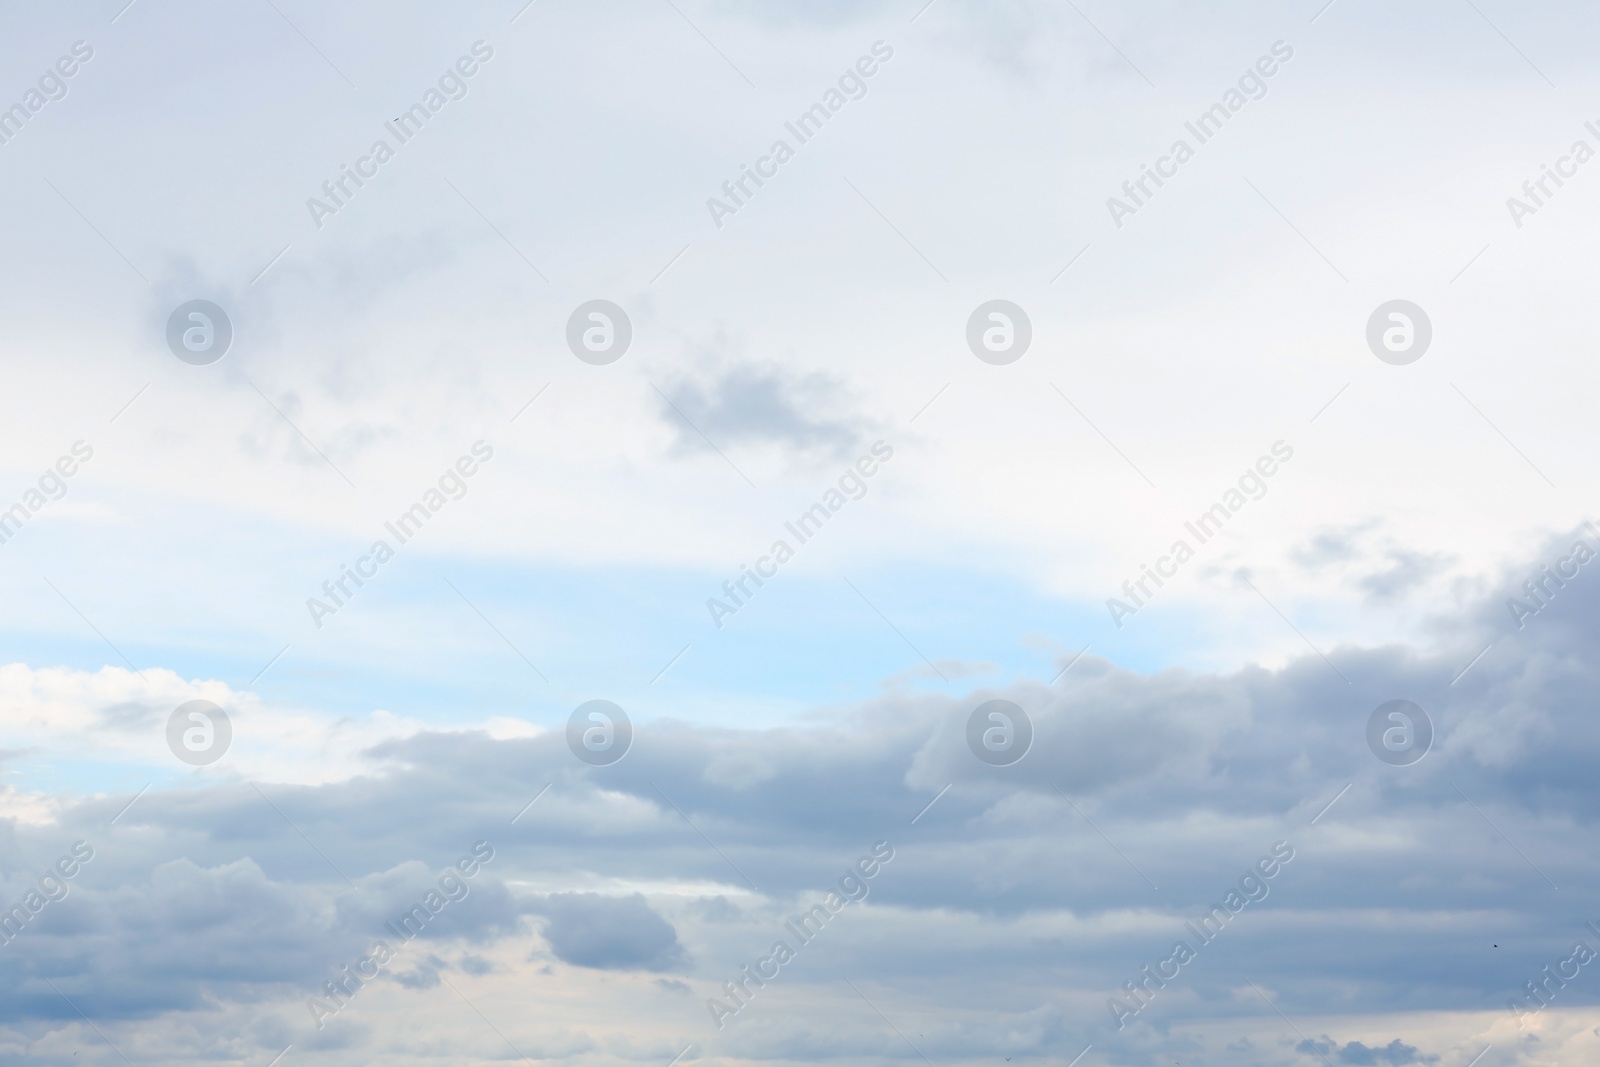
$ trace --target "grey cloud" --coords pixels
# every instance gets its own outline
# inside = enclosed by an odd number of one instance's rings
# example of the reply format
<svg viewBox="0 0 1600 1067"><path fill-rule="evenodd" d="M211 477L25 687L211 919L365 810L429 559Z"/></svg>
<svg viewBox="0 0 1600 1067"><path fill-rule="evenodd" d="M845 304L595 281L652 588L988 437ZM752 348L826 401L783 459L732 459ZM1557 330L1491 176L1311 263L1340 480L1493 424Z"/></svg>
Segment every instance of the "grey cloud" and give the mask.
<svg viewBox="0 0 1600 1067"><path fill-rule="evenodd" d="M603 896L597 893L552 893L538 906L545 918L544 937L558 960L604 971L668 971L682 967L685 960L676 929L653 910L641 894L623 897Z"/></svg>
<svg viewBox="0 0 1600 1067"><path fill-rule="evenodd" d="M464 973L474 976L482 976L493 972L495 968L492 962L480 956L468 953L463 955L457 960L457 965Z"/></svg>
<svg viewBox="0 0 1600 1067"><path fill-rule="evenodd" d="M676 432L676 449L684 454L747 446L775 446L796 457L836 457L850 455L870 429L870 424L854 411L841 383L825 374L791 372L779 367L740 364L706 369L697 376L684 378L666 387L658 415Z"/></svg>
<svg viewBox="0 0 1600 1067"><path fill-rule="evenodd" d="M1355 584L1377 602L1392 602L1444 572L1453 558L1445 554L1420 552L1390 548L1386 553L1387 568L1361 577Z"/></svg>
<svg viewBox="0 0 1600 1067"><path fill-rule="evenodd" d="M143 880L102 889L104 849L82 870L66 900L50 905L2 951L10 958L2 979L7 994L0 998L0 1018L69 1018L72 1012L38 977L51 975L68 995L92 995L97 1013L114 1017L199 1008L206 989L238 1001L258 999L252 989L285 982L306 981L356 943L337 926L316 890L271 882L256 865L244 859L210 871L182 859L160 864ZM16 887L8 885L8 903Z"/></svg>
<svg viewBox="0 0 1600 1067"><path fill-rule="evenodd" d="M708 922L732 922L740 918L743 913L722 894L711 898L702 898L692 903L691 908L699 917Z"/></svg>
<svg viewBox="0 0 1600 1067"><path fill-rule="evenodd" d="M1373 603L1389 605L1443 574L1455 560L1447 554L1403 547L1386 538L1374 545L1376 532L1384 525L1380 518L1320 530L1290 552L1290 560L1309 573L1333 572Z"/></svg>
<svg viewBox="0 0 1600 1067"><path fill-rule="evenodd" d="M1481 638L1511 637L1531 652L1530 641L1541 647L1559 647L1564 655L1576 653L1576 646L1587 645L1600 622L1600 598L1593 589L1597 568L1594 560L1576 567L1576 572L1563 579L1558 572L1565 557L1576 561L1575 549L1580 539L1592 553L1600 549L1600 539L1582 525L1570 533L1549 537L1533 548L1525 561L1509 565L1492 583L1484 595L1475 598L1466 606L1467 628ZM1512 611L1513 599L1525 610L1536 609L1531 616Z"/></svg>
<svg viewBox="0 0 1600 1067"><path fill-rule="evenodd" d="M1358 557L1361 550L1359 546L1361 538L1382 524L1380 520L1373 519L1340 527L1325 528L1313 535L1302 545L1290 551L1291 559L1308 570L1317 571L1328 565L1348 562Z"/></svg>
<svg viewBox="0 0 1600 1067"><path fill-rule="evenodd" d="M159 721L159 711L149 705L133 702L121 702L98 709L98 713L102 726L109 730L125 731L143 728Z"/></svg>
<svg viewBox="0 0 1600 1067"><path fill-rule="evenodd" d="M1337 1041L1325 1036L1315 1042L1307 1038L1295 1046L1298 1051L1324 1056L1335 1052L1340 1063L1368 1066L1382 1064L1402 1065L1416 1063L1430 1064L1438 1061L1440 1056L1419 1054L1417 1047L1405 1044L1397 1038L1392 1040L1385 1046L1369 1047L1359 1041L1353 1041L1340 1047Z"/></svg>
<svg viewBox="0 0 1600 1067"><path fill-rule="evenodd" d="M640 893L627 897L610 897L592 893L561 893L549 895L539 907L547 920L543 932L557 958L567 963L597 969L662 971L682 967L685 957L674 927L654 911Z"/></svg>
<svg viewBox="0 0 1600 1067"><path fill-rule="evenodd" d="M108 843L102 831L94 860L81 869L64 900L47 906L3 951L11 965L0 978L0 1019L61 1016L64 1007L38 976L54 976L65 992L82 991L104 1015L137 1017L172 1010L194 1010L210 996L248 1003L289 990L313 991L381 938L398 947L398 968L420 959L409 971L395 971L404 985L436 984L437 957L418 955L417 943L446 936L472 941L503 935L517 926L518 912L502 886L480 871L467 898L450 904L426 926L419 941L405 947L386 928L432 887L438 873L415 861L364 879L358 891L271 879L248 857L207 869L183 857L159 863L144 877L129 870L125 849ZM28 865L3 884L5 903L16 901L38 872Z"/></svg>
<svg viewBox="0 0 1600 1067"><path fill-rule="evenodd" d="M394 979L406 989L430 989L440 985L440 973L448 967L447 962L436 955L431 954L418 961L408 970L402 970L394 972Z"/></svg>

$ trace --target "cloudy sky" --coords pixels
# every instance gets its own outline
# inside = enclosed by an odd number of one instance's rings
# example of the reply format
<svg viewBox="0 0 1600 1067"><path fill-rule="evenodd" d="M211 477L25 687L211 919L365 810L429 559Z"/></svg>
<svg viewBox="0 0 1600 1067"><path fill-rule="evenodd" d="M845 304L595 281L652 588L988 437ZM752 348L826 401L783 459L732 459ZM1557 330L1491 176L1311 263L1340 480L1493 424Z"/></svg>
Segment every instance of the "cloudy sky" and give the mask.
<svg viewBox="0 0 1600 1067"><path fill-rule="evenodd" d="M1600 793L1598 521L1590 318L1600 209L1600 15L1580 4L1466 0L1111 4L1105 0L477 0L456 4L68 0L0 12L0 190L8 206L0 273L6 379L0 414L0 1064L611 1064L1559 1067L1600 1059Z"/></svg>

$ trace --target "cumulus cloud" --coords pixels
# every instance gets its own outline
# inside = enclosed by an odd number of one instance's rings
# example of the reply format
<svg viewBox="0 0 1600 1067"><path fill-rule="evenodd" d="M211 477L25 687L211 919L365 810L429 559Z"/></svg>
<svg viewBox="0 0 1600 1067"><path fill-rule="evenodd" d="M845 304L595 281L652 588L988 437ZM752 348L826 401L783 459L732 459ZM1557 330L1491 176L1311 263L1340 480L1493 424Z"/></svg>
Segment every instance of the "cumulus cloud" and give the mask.
<svg viewBox="0 0 1600 1067"><path fill-rule="evenodd" d="M691 453L746 446L773 446L797 458L834 458L848 456L872 427L855 409L841 382L829 375L753 364L712 365L706 365L699 374L672 382L663 394L659 417L675 430L677 451Z"/></svg>
<svg viewBox="0 0 1600 1067"><path fill-rule="evenodd" d="M681 968L685 956L673 926L656 913L640 893L625 897L609 897L591 893L563 893L549 895L538 907L546 919L542 934L559 960L580 966L605 970L632 970L661 971Z"/></svg>

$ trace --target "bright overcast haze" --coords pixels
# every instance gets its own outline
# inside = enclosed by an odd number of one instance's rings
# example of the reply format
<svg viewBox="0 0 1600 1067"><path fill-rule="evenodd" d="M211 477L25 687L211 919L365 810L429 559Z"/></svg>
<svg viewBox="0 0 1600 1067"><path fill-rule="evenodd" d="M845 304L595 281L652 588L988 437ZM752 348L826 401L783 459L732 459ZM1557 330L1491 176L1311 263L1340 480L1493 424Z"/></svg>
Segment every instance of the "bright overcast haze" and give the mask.
<svg viewBox="0 0 1600 1067"><path fill-rule="evenodd" d="M0 11L0 321L0 1065L1004 1067L1574 1067L1600 1062L1599 522L1592 314L1600 207L1600 14L1567 0L1132 2L1101 0L471 0L457 4L67 0Z"/></svg>

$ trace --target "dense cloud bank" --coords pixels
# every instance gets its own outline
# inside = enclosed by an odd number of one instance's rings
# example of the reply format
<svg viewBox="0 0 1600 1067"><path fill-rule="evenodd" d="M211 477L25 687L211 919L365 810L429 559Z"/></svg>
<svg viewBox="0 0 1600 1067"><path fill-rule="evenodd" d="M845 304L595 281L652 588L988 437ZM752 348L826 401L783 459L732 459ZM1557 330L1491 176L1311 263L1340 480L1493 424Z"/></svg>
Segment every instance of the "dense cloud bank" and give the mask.
<svg viewBox="0 0 1600 1067"><path fill-rule="evenodd" d="M86 1015L102 1023L184 1017L226 1005L294 1004L312 995L428 893L474 841L491 842L495 855L376 982L418 988L493 970L480 952L585 974L672 974L651 989L691 991L676 1007L688 1032L702 1026L699 1003L829 890L838 870L873 840L892 840L896 855L859 909L852 909L734 1025L728 1040L751 1049L787 1013L824 1011L840 978L890 985L929 1009L979 999L1038 1020L1031 1051L1054 1056L1089 1041L1139 1043L1138 1028L1266 1009L1238 992L1254 982L1291 1014L1496 1011L1568 950L1600 908L1586 889L1598 872L1586 841L1597 811L1591 776L1600 738L1591 710L1598 670L1587 648L1600 608L1600 587L1576 579L1520 630L1497 595L1442 626L1440 651L1345 648L1301 656L1277 670L1139 675L1087 655L1054 687L1026 679L953 698L896 690L864 705L826 709L793 728L741 731L641 720L628 757L609 768L578 763L559 733L498 740L483 732L423 732L370 747L364 774L314 787L213 778L187 789L66 803L53 822L4 823L4 893L20 901L71 841L90 841L96 856L1 952L0 1013L23 1032ZM965 717L981 700L1013 699L1035 722L1033 750L1012 767L985 766L965 746ZM1366 719L1380 702L1414 700L1434 722L1433 751L1411 767L1381 763L1366 744ZM1252 865L1275 846L1295 856L1263 879ZM1576 980L1560 991L1561 1007L1593 1002L1595 993ZM960 1056L969 1039L936 1028L927 1041ZM1388 1056L1394 1047L1344 1042L1349 1055ZM1128 1019L1106 1009L1112 996L1142 1009ZM359 1026L361 1001L329 1028ZM1180 940L1195 958L1166 964Z"/></svg>

